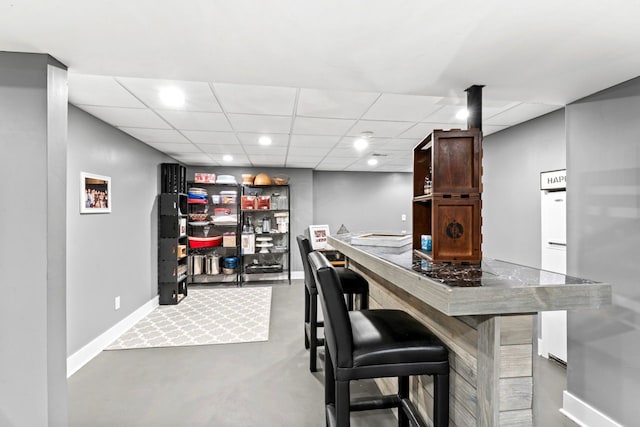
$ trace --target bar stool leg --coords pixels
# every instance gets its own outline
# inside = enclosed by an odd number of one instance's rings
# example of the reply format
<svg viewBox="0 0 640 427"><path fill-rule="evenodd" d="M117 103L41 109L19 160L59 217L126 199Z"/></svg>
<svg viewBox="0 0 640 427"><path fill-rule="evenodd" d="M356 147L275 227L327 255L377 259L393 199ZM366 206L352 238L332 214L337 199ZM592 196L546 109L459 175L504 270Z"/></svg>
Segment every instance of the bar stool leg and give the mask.
<svg viewBox="0 0 640 427"><path fill-rule="evenodd" d="M361 294L360 295L360 310L367 310L369 307L369 294L367 289L366 291Z"/></svg>
<svg viewBox="0 0 640 427"><path fill-rule="evenodd" d="M347 308L349 311L353 311L354 307L354 294L348 293L346 294L347 304Z"/></svg>
<svg viewBox="0 0 640 427"><path fill-rule="evenodd" d="M449 373L446 374L434 375L434 427L447 427L449 424Z"/></svg>
<svg viewBox="0 0 640 427"><path fill-rule="evenodd" d="M336 399L336 421L337 427L350 427L350 381L335 381Z"/></svg>
<svg viewBox="0 0 640 427"><path fill-rule="evenodd" d="M333 368L332 359L327 346L325 348L325 367L324 371L325 383L325 405L335 404L335 384L334 386L335 378Z"/></svg>
<svg viewBox="0 0 640 427"><path fill-rule="evenodd" d="M317 294L315 293L310 295L310 338L309 336L310 346L309 348L310 352L310 363L309 367L311 372L317 372L316 358L317 360L317 347L318 343L317 336Z"/></svg>
<svg viewBox="0 0 640 427"><path fill-rule="evenodd" d="M304 286L304 310L305 308L304 317L304 322L305 322L304 326L305 348L305 349L309 349L309 338L307 332L307 325L309 324L310 318L310 311L309 313L310 305L310 297L309 292L306 286Z"/></svg>
<svg viewBox="0 0 640 427"><path fill-rule="evenodd" d="M409 376L402 376L398 378L398 396L402 399L409 398ZM402 405L398 409L398 427L410 427L409 419L402 408Z"/></svg>

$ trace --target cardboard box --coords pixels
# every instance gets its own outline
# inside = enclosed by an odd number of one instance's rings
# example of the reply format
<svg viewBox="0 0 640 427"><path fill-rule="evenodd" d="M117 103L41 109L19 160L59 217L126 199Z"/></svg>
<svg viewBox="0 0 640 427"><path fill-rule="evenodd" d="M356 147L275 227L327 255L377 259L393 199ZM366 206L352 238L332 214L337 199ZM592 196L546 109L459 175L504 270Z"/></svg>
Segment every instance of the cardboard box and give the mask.
<svg viewBox="0 0 640 427"><path fill-rule="evenodd" d="M235 247L236 245L236 235L237 234L229 232L231 233L224 233L223 236L223 247Z"/></svg>

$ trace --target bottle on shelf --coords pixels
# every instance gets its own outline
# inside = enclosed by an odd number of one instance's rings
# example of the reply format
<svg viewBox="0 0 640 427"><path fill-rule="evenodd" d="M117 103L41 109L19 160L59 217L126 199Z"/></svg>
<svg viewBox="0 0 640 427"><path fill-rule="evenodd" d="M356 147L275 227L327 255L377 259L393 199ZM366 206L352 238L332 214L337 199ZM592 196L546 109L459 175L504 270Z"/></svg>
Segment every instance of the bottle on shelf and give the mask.
<svg viewBox="0 0 640 427"><path fill-rule="evenodd" d="M255 253L255 237L254 228L251 221L251 216L247 215L245 218L245 222L243 226L242 234L241 239L241 249L243 255Z"/></svg>
<svg viewBox="0 0 640 427"><path fill-rule="evenodd" d="M432 185L431 174L432 173L431 166L429 166L429 172L427 176L425 177L424 186L424 194L427 195L431 194L432 189Z"/></svg>

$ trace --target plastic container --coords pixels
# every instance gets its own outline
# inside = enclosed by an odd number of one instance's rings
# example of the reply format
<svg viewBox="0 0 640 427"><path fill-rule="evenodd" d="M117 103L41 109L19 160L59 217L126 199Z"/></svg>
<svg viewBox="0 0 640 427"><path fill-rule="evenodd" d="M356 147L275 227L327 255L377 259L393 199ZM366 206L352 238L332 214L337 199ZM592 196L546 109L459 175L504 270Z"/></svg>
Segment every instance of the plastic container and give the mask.
<svg viewBox="0 0 640 427"><path fill-rule="evenodd" d="M188 241L189 239L189 246L194 249L199 248L213 247L218 246L221 244L223 236L219 235L220 236L206 237L195 237L189 236Z"/></svg>

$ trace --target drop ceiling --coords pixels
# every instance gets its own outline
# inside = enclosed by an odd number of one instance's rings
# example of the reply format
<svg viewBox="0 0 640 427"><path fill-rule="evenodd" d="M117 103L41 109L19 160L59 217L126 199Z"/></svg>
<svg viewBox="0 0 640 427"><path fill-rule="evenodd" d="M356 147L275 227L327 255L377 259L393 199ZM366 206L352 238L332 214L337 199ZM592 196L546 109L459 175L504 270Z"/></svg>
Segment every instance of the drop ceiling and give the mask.
<svg viewBox="0 0 640 427"><path fill-rule="evenodd" d="M456 119L456 112L467 104L464 89L474 84L484 84L483 128L485 136L555 110L575 100L640 75L640 27L635 22L640 15L640 2L613 0L604 8L601 1L459 1L409 0L405 2L334 0L320 2L288 1L209 1L162 2L139 0L134 2L36 1L0 1L0 51L48 53L69 67L69 102L185 164L287 167L355 171L410 171L412 147L434 128L465 128L465 121ZM186 105L173 109L161 104L157 91L169 85L184 90ZM368 149L355 151L352 142L364 132L372 132ZM266 133L274 140L270 146L260 146L256 140ZM372 156L379 161L374 167L367 163ZM223 155L232 155L232 162L223 162Z"/></svg>

